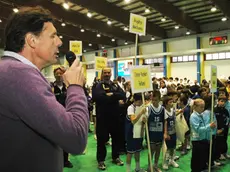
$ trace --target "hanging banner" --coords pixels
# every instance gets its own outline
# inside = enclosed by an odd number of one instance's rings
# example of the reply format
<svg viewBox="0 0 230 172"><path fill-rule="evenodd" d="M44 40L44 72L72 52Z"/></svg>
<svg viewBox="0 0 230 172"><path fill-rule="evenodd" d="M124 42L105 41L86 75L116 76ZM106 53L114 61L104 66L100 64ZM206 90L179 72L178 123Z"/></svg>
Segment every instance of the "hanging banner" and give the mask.
<svg viewBox="0 0 230 172"><path fill-rule="evenodd" d="M95 69L96 71L100 71L104 68L107 67L107 58L103 57L95 57Z"/></svg>
<svg viewBox="0 0 230 172"><path fill-rule="evenodd" d="M130 19L129 32L132 33L143 35L147 34L146 33L146 17L145 17L131 13L130 14Z"/></svg>
<svg viewBox="0 0 230 172"><path fill-rule="evenodd" d="M133 93L137 93L151 91L153 90L151 79L150 66L134 66L132 67L131 68L131 72L130 70L131 76L131 85L132 91Z"/></svg>
<svg viewBox="0 0 230 172"><path fill-rule="evenodd" d="M211 91L212 93L217 92L217 66L211 65Z"/></svg>
<svg viewBox="0 0 230 172"><path fill-rule="evenodd" d="M69 41L69 50L75 53L76 56L81 56L82 54L82 41Z"/></svg>

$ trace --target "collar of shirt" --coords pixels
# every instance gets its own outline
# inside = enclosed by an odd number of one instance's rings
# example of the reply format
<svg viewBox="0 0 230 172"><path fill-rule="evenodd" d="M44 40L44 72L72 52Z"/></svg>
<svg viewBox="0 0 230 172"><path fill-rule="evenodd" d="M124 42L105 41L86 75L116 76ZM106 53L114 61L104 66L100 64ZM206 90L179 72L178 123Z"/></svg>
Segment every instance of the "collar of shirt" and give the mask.
<svg viewBox="0 0 230 172"><path fill-rule="evenodd" d="M37 67L38 66L36 66L30 61L23 56L17 53L10 51L4 51L4 52L3 56L7 56L12 57L22 62L23 63L35 68L39 70Z"/></svg>

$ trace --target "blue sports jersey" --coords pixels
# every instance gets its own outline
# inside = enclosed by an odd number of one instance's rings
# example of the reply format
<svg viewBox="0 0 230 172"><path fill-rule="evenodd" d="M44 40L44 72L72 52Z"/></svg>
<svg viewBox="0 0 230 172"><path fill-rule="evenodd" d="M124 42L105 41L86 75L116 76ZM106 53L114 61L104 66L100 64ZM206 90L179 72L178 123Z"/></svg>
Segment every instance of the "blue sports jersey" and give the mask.
<svg viewBox="0 0 230 172"><path fill-rule="evenodd" d="M152 104L148 108L149 114L148 123L149 135L151 144L152 143L161 142L163 141L164 127L164 122L165 114L164 116L165 110L160 104L160 108L159 112L156 112Z"/></svg>
<svg viewBox="0 0 230 172"><path fill-rule="evenodd" d="M173 114L172 115L168 114L167 110L166 113L166 114L168 118L167 119L167 129L168 135L172 135L176 133L175 124L175 119L176 117L175 112L173 109Z"/></svg>

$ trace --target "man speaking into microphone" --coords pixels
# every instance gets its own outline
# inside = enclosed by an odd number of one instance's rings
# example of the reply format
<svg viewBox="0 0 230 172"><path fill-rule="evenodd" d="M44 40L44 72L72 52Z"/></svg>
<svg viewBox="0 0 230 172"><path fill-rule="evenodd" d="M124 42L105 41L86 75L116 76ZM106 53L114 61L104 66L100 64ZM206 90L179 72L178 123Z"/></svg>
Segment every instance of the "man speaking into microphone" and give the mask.
<svg viewBox="0 0 230 172"><path fill-rule="evenodd" d="M79 60L75 60L67 71L63 75L63 80L67 88L66 94L65 108L57 101L48 82L41 73L41 70L49 65L57 62L58 50L62 43L53 24L54 20L49 11L39 7L21 7L18 13L14 13L8 20L5 29L5 50L0 62L0 151L1 153L0 172L11 172L15 171L26 172L63 172L63 150L69 153L76 154L80 154L84 151L87 142L89 119L87 101L84 93L83 86L85 80L82 67Z"/></svg>

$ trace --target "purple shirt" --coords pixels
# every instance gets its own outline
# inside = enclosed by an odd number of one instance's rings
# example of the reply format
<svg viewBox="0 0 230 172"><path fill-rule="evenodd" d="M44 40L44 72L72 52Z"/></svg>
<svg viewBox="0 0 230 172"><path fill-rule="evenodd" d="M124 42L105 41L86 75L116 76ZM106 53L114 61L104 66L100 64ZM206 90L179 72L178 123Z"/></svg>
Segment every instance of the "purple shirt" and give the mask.
<svg viewBox="0 0 230 172"><path fill-rule="evenodd" d="M44 172L62 172L63 168L63 154L62 149L69 153L75 154L79 154L83 152L87 143L88 127L88 107L86 98L82 87L73 85L67 88L66 108L57 102L49 84L39 70L29 65L10 57L3 57L0 63L0 154L1 158L0 167L0 171Z"/></svg>

